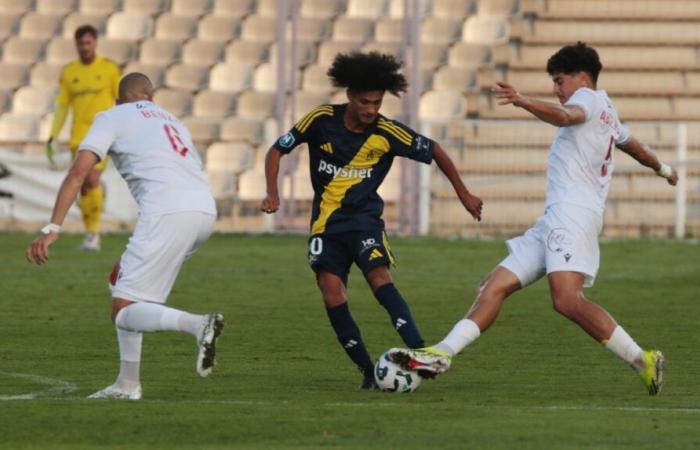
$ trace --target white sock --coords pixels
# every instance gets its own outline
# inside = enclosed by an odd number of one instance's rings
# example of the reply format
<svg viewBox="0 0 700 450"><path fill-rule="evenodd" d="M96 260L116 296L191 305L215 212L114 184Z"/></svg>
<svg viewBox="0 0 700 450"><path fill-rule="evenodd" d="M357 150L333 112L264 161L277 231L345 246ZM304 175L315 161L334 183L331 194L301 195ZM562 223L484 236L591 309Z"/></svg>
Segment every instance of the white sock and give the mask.
<svg viewBox="0 0 700 450"><path fill-rule="evenodd" d="M162 305L156 303L140 302L136 302L120 310L115 321L118 327L128 331L148 332L153 331L179 331L188 333L195 337L197 337L204 320L204 316L192 314Z"/></svg>
<svg viewBox="0 0 700 450"><path fill-rule="evenodd" d="M638 345L619 324L614 330L607 342L605 342L605 347L612 352L625 361L638 371L644 368L644 363L642 357L643 350Z"/></svg>
<svg viewBox="0 0 700 450"><path fill-rule="evenodd" d="M117 335L120 353L120 371L115 384L122 388L129 390L135 389L140 383L140 365L143 333L124 330L117 327Z"/></svg>
<svg viewBox="0 0 700 450"><path fill-rule="evenodd" d="M464 348L470 344L480 336L480 330L477 324L473 321L469 319L464 319L459 321L442 341L434 346L436 348L453 356L461 352Z"/></svg>

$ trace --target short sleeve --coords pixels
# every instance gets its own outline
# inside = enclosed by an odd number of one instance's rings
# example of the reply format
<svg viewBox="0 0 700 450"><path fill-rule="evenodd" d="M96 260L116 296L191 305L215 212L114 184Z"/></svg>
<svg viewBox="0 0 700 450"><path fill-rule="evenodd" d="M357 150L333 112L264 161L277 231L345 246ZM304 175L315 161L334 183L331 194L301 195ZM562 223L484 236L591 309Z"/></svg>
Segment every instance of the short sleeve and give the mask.
<svg viewBox="0 0 700 450"><path fill-rule="evenodd" d="M391 153L396 156L403 157L428 164L432 163L434 152L434 141L420 134L400 123L392 120L380 119L378 126L379 129L384 131L386 136L389 137L391 146Z"/></svg>
<svg viewBox="0 0 700 450"><path fill-rule="evenodd" d="M586 121L590 120L596 105L597 100L594 91L590 89L586 88L580 88L573 94L565 104L565 105L570 106L578 106L583 110L585 115Z"/></svg>
<svg viewBox="0 0 700 450"><path fill-rule="evenodd" d="M315 133L319 123L326 116L332 116L334 112L332 105L322 105L312 110L304 116L285 134L277 139L278 140L272 146L284 154L291 152L297 145L308 142L312 135Z"/></svg>
<svg viewBox="0 0 700 450"><path fill-rule="evenodd" d="M116 139L116 134L115 121L109 119L108 113L100 113L95 118L86 136L81 143L79 147L79 151L88 150L96 154L102 161Z"/></svg>
<svg viewBox="0 0 700 450"><path fill-rule="evenodd" d="M616 141L616 145L621 146L619 145L624 145L628 143L631 137L631 133L629 129L624 125L622 124L621 123L619 129L620 133Z"/></svg>

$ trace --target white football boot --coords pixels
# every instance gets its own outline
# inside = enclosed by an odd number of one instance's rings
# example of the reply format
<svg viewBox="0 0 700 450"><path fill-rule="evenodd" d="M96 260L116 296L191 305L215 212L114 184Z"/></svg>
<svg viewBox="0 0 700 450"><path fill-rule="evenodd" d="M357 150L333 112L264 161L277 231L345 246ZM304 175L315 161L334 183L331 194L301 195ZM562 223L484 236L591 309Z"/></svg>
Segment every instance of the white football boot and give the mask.
<svg viewBox="0 0 700 450"><path fill-rule="evenodd" d="M202 377L207 377L212 371L215 364L216 344L217 338L221 333L224 326L224 318L222 314L216 313L211 313L206 315L202 329L200 331L197 341L199 349L196 364L196 371Z"/></svg>
<svg viewBox="0 0 700 450"><path fill-rule="evenodd" d="M80 247L80 250L90 252L95 252L101 250L101 242L100 235L95 233L87 233Z"/></svg>
<svg viewBox="0 0 700 450"><path fill-rule="evenodd" d="M142 387L139 385L134 389L130 391L113 384L88 396L87 399L97 399L120 400L140 400L142 397Z"/></svg>

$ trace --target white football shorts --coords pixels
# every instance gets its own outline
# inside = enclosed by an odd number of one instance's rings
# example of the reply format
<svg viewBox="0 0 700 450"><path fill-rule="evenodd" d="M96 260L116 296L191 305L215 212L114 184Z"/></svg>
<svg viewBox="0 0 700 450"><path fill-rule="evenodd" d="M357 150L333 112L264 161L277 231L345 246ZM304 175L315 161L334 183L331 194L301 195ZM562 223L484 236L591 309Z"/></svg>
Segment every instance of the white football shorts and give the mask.
<svg viewBox="0 0 700 450"><path fill-rule="evenodd" d="M134 231L119 262L115 267L110 278L110 288L113 298L121 298L126 300L165 303L183 263L196 252L199 247L206 241L212 232L216 216L200 212L179 212L139 218Z"/></svg>
<svg viewBox="0 0 700 450"><path fill-rule="evenodd" d="M548 207L535 224L522 235L506 242L510 254L499 265L514 273L524 287L536 281L546 274L561 271L577 272L584 275L584 287L592 286L599 268L600 254L598 240L598 236L602 228L602 217L593 211L572 204L558 203Z"/></svg>

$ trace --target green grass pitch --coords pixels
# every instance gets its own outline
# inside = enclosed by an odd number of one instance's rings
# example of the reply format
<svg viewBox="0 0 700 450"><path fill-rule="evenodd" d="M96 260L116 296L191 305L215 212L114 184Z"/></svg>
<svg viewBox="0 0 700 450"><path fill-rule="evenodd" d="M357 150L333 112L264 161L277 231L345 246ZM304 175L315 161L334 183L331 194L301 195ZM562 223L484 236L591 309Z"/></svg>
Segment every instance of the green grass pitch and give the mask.
<svg viewBox="0 0 700 450"><path fill-rule="evenodd" d="M195 312L221 311L228 321L219 345L217 370L207 379L200 379L194 371L195 346L192 338L175 332L145 335L142 369L144 399L139 402L87 401L85 396L113 382L118 370L118 349L109 316L110 302L106 277L126 244L127 236L106 236L100 254L77 252L80 236L63 236L53 248L49 265L34 268L24 260L24 250L32 235L0 233L0 449L75 449L343 448L598 449L700 449L700 244L685 241L614 241L601 244L602 262L598 281L586 294L609 310L642 346L661 348L667 356L666 385L659 397L649 397L634 373L584 333L552 310L545 282L541 281L509 299L494 327L456 359L449 373L424 383L416 393L400 395L355 390L361 378L335 340L306 260L306 238L297 236L214 236L184 267L167 304ZM394 238L391 242L400 264L393 273L397 285L409 302L427 343L438 341L469 308L478 282L507 252L502 241L445 240L432 238ZM375 302L357 269L352 271L349 288L350 307L373 356L401 343L383 309Z"/></svg>

